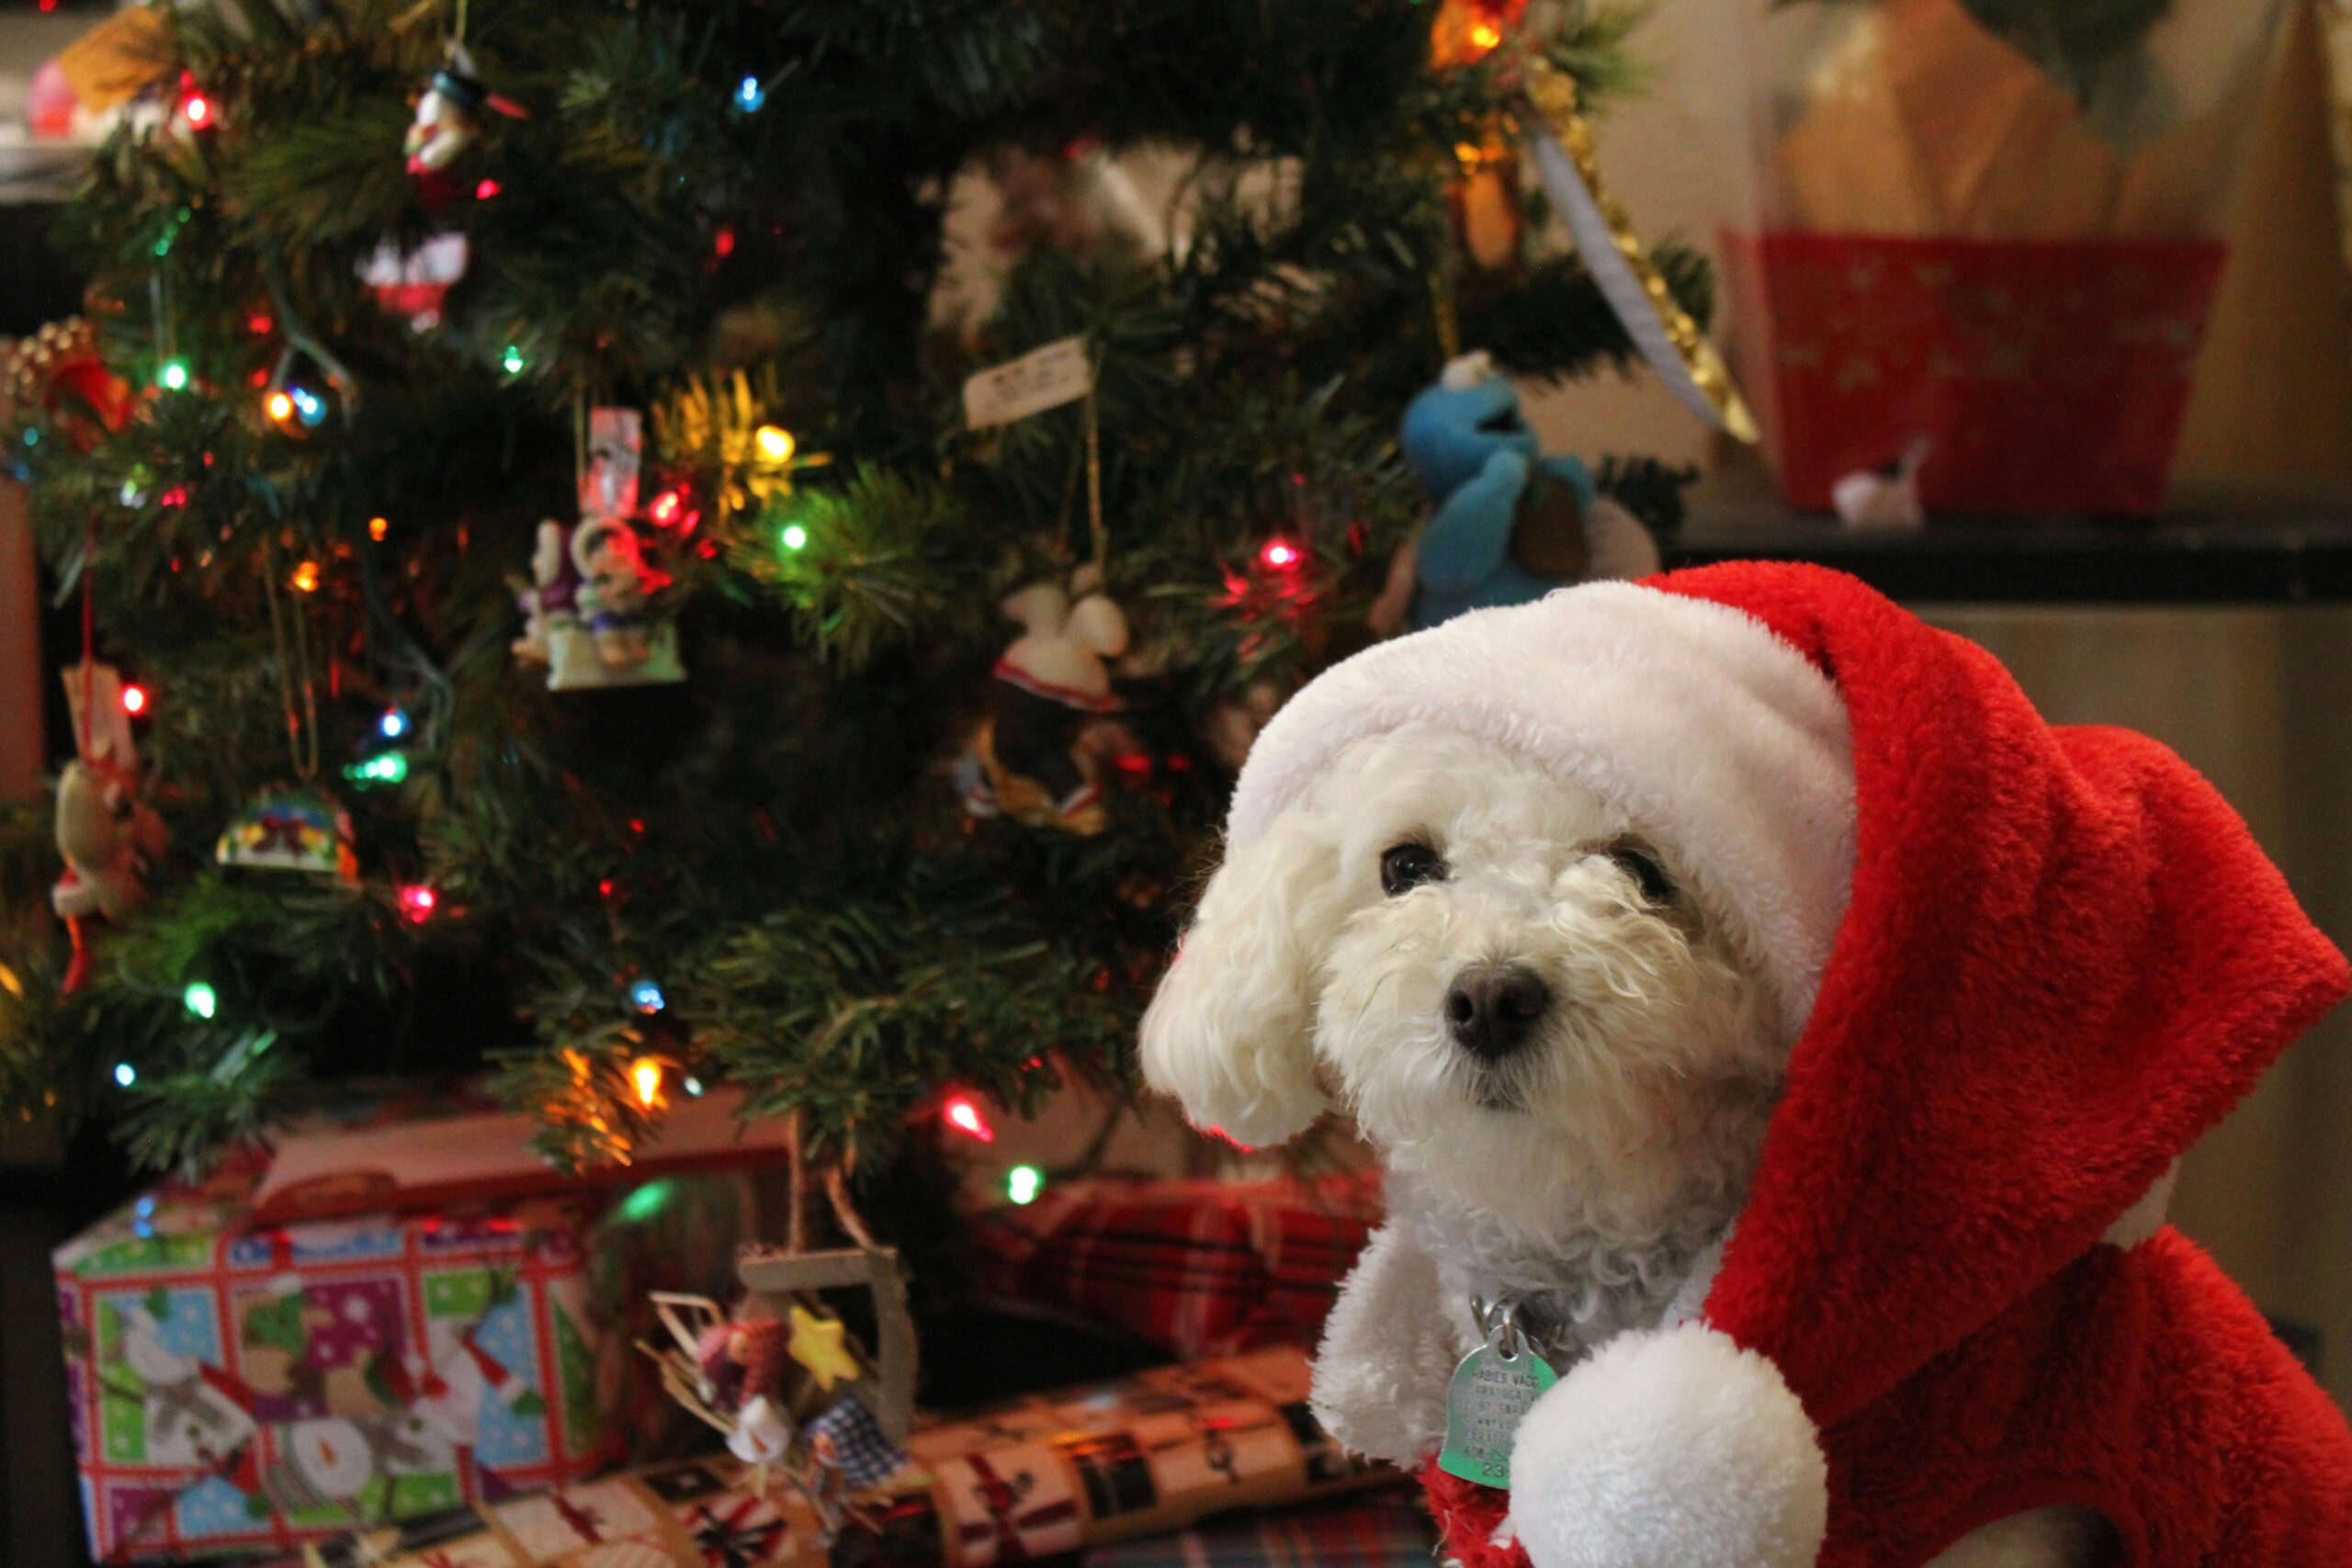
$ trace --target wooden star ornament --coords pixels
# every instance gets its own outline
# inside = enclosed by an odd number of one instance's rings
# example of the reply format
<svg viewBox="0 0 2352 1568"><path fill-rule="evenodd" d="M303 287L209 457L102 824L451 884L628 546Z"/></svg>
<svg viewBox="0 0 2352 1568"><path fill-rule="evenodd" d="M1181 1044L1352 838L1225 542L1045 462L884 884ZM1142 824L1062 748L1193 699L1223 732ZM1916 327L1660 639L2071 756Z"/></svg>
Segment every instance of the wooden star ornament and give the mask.
<svg viewBox="0 0 2352 1568"><path fill-rule="evenodd" d="M859 1362L846 1342L846 1328L841 1322L816 1314L796 1303L789 1310L790 1336L787 1353L816 1378L821 1390L831 1391L839 1382L854 1381L862 1373Z"/></svg>

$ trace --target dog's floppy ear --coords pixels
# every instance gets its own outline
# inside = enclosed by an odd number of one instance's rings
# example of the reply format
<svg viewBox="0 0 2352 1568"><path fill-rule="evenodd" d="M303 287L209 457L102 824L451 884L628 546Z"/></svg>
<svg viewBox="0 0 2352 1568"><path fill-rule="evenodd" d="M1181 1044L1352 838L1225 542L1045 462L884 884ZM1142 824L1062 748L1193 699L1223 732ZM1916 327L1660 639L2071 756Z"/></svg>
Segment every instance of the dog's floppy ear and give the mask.
<svg viewBox="0 0 2352 1568"><path fill-rule="evenodd" d="M1231 854L1209 883L1182 946L1142 1021L1141 1040L1144 1074L1154 1087L1179 1099L1191 1121L1252 1147L1278 1144L1306 1130L1329 1105L1316 1077L1312 1041L1317 976L1340 918L1337 836L1317 814L1295 812L1277 821L1261 839Z"/></svg>

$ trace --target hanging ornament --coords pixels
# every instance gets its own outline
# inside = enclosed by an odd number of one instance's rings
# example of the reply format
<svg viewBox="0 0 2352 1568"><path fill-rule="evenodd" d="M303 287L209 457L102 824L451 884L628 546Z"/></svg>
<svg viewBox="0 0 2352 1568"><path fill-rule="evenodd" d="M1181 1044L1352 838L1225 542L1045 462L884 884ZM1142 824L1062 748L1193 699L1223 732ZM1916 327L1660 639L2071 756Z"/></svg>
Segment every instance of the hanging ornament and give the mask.
<svg viewBox="0 0 2352 1568"><path fill-rule="evenodd" d="M673 618L648 608L649 598L670 580L646 560L645 542L633 519L638 507L642 434L637 411L608 408L591 411L578 488L582 522L570 530L551 521L541 525L530 584L517 584L526 628L514 647L518 659L548 664L548 687L559 691L678 682L684 679Z"/></svg>
<svg viewBox="0 0 2352 1568"><path fill-rule="evenodd" d="M1027 826L1055 828L1090 837L1106 826L1096 756L1084 739L1091 723L1117 709L1107 660L1125 652L1129 637L1127 621L1116 604L1099 591L1100 573L1089 566L1073 574L1067 589L1054 581L1033 582L1002 601L1000 611L1023 628L994 665L989 714L957 768L967 809L977 818L1007 815Z"/></svg>
<svg viewBox="0 0 2352 1568"><path fill-rule="evenodd" d="M79 316L44 325L30 337L20 342L6 361L11 404L20 418L39 418L82 454L91 451L105 435L120 431L130 419L133 400L129 381L108 370L100 355L95 324Z"/></svg>
<svg viewBox="0 0 2352 1568"><path fill-rule="evenodd" d="M55 840L65 867L51 890L51 907L67 924L73 953L62 989L71 995L87 983L96 921L120 925L144 906L147 896L141 876L168 845L169 835L160 818L138 797L136 773L109 763L78 759L62 770L56 796Z"/></svg>
<svg viewBox="0 0 2352 1568"><path fill-rule="evenodd" d="M641 538L629 519L605 518L585 523L571 533L569 554L578 579L575 622L568 631L559 627L550 634L550 690L562 690L678 682L685 678L678 652L674 621L647 610L648 594L667 580L646 564Z"/></svg>
<svg viewBox="0 0 2352 1568"><path fill-rule="evenodd" d="M1569 581L1645 576L1660 568L1655 541L1623 508L1600 500L1586 466L1571 456L1544 456L1521 414L1517 394L1482 351L1449 362L1439 381L1418 395L1407 409L1400 435L1406 466L1435 510L1415 547L1417 585L1411 600L1413 625L1430 626L1470 609L1530 602Z"/></svg>
<svg viewBox="0 0 2352 1568"><path fill-rule="evenodd" d="M404 138L407 171L416 186L421 205L431 214L444 211L456 201L464 185L452 165L481 135L485 110L511 118L528 118L526 109L490 91L479 75L469 53L461 41L452 39L444 64L435 70L417 103L415 117Z"/></svg>
<svg viewBox="0 0 2352 1568"><path fill-rule="evenodd" d="M578 629L576 596L580 579L570 554L570 526L549 519L539 524L532 563L532 579L527 585L517 583L517 602L526 617L525 633L511 644L511 650L519 660L544 665L552 663L555 635L560 629L568 634Z"/></svg>
<svg viewBox="0 0 2352 1568"><path fill-rule="evenodd" d="M469 262L469 244L465 233L444 231L410 248L390 238L380 242L376 250L356 265L356 272L385 313L404 318L413 331L423 333L442 325L447 295L465 276Z"/></svg>
<svg viewBox="0 0 2352 1568"><path fill-rule="evenodd" d="M1107 251L1133 258L1156 254L1165 248L1165 232L1133 180L1095 138L1082 137L1045 152L1014 146L997 146L982 154L982 167L998 198L998 215L989 233L995 261L1008 265L1040 251L1057 251L1084 260Z"/></svg>
<svg viewBox="0 0 2352 1568"><path fill-rule="evenodd" d="M1447 178L1446 192L1450 220L1457 248L1476 265L1490 272L1512 269L1521 259L1525 227L1519 161L1515 151L1495 127L1476 141L1458 143L1453 151L1455 166Z"/></svg>
<svg viewBox="0 0 2352 1568"><path fill-rule="evenodd" d="M55 802L54 838L64 866L51 891L51 908L66 922L73 953L62 988L71 995L87 983L98 924L122 924L146 902L142 874L168 848L169 834L160 818L144 803L131 715L144 706L144 693L122 682L118 671L89 657L91 627L85 613L84 660L62 672L77 756L61 773ZM129 697L136 691L141 697L135 709Z"/></svg>
<svg viewBox="0 0 2352 1568"><path fill-rule="evenodd" d="M348 812L318 792L302 788L279 788L263 792L241 809L218 839L214 859L219 865L239 869L288 870L331 876L356 885L358 870Z"/></svg>

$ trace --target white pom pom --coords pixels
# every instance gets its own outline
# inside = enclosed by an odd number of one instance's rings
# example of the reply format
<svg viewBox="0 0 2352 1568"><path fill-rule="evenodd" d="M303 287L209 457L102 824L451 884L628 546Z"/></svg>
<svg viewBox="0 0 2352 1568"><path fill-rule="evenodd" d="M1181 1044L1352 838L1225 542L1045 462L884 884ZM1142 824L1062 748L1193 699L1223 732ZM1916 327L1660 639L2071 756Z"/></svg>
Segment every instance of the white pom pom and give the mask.
<svg viewBox="0 0 2352 1568"><path fill-rule="evenodd" d="M1447 363L1441 373L1441 382L1449 390L1466 390L1494 378L1496 374L1491 355L1488 351L1479 350L1457 356Z"/></svg>
<svg viewBox="0 0 2352 1568"><path fill-rule="evenodd" d="M1807 1568L1817 1560L1827 1524L1826 1465L1814 1426L1776 1367L1716 1331L1694 1322L1666 1332L1623 1335L1536 1402L1516 1434L1511 1464L1512 1526L1535 1568Z"/></svg>

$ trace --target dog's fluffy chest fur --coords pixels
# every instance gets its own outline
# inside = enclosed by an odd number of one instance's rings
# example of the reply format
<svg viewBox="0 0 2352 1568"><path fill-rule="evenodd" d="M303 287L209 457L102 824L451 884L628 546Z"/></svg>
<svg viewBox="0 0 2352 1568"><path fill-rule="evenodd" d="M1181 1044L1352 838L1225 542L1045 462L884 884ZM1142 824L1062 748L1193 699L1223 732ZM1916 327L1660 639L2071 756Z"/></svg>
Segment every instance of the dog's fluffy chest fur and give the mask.
<svg viewBox="0 0 2352 1568"><path fill-rule="evenodd" d="M1389 1176L1389 1218L1435 1263L1445 1298L1442 1305L1465 1346L1474 1340L1472 1301L1516 1303L1521 1325L1534 1335L1556 1370L1562 1370L1618 1332L1656 1325L1728 1227L1736 1207L1729 1195L1699 1191L1665 1214L1643 1220L1589 1208L1543 1234L1528 1234L1408 1171Z"/></svg>

